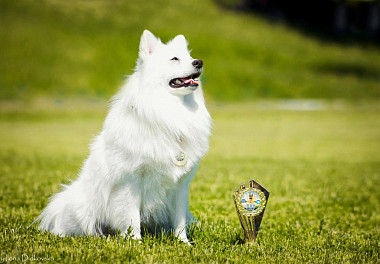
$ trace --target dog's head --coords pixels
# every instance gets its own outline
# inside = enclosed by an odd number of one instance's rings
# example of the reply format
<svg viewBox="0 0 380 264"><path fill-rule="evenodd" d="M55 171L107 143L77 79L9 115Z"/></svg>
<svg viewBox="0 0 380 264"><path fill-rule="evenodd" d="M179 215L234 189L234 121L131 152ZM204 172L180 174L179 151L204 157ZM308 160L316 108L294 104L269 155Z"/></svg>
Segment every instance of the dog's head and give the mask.
<svg viewBox="0 0 380 264"><path fill-rule="evenodd" d="M156 85L156 86L163 87L173 94L181 96L189 94L196 90L200 84L199 78L203 69L203 64L202 60L192 58L187 47L187 41L183 35L179 35L177 36L166 44L164 44L149 31L145 30L141 37L139 52L139 57L137 66L137 70L142 72L142 74L149 74L151 80L153 79Z"/></svg>

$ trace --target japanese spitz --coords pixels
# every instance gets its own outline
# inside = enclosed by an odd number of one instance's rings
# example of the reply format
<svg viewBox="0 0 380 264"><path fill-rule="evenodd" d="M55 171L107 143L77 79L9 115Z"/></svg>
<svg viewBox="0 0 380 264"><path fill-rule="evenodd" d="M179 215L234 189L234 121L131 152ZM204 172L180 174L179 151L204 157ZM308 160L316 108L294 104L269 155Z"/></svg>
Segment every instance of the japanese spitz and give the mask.
<svg viewBox="0 0 380 264"><path fill-rule="evenodd" d="M81 170L78 178L52 197L49 203L38 218L40 230L46 230L58 235L93 235L102 234L105 228L120 231L122 235L130 235L135 239L141 239L141 228L145 227L149 230L172 230L179 239L188 243L186 228L193 218L188 208L188 192L189 184L197 170L200 161L208 150L211 121L210 116L206 108L199 78L203 69L202 60L192 58L187 47L187 41L183 35L179 35L165 45L150 32L146 30L142 33L136 69L113 99L101 133L95 139L91 145L90 153Z"/></svg>

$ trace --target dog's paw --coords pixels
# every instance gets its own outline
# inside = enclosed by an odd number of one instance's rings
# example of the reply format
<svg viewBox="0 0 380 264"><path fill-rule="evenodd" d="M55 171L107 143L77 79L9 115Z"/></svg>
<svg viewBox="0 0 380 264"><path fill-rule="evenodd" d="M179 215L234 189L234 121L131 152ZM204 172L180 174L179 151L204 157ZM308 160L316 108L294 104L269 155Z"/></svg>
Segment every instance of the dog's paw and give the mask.
<svg viewBox="0 0 380 264"><path fill-rule="evenodd" d="M180 236L179 240L189 246L193 246L192 245L189 241L187 237L183 237L181 238Z"/></svg>
<svg viewBox="0 0 380 264"><path fill-rule="evenodd" d="M131 228L128 228L128 229L121 233L121 235L122 237L138 241L140 241L141 244L141 238L142 240L141 234L140 232L135 230Z"/></svg>
<svg viewBox="0 0 380 264"><path fill-rule="evenodd" d="M181 243L182 241L185 245L189 246L193 246L192 245L188 240L185 241L181 240Z"/></svg>

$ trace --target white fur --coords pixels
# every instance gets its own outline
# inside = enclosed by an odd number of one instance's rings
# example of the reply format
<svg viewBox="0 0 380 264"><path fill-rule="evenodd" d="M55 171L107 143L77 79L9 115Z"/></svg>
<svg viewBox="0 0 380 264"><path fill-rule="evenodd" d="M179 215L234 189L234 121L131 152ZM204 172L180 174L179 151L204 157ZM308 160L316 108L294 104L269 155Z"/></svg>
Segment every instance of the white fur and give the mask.
<svg viewBox="0 0 380 264"><path fill-rule="evenodd" d="M47 230L58 235L93 235L102 234L102 226L119 229L124 236L130 230L135 239L141 239L141 226L146 226L152 230L162 228L174 231L181 241L188 242L185 228L192 218L188 208L188 188L202 158L208 150L208 139L210 134L211 118L205 106L202 90L200 86L195 91L185 87L174 89L168 85L170 80L177 77L185 77L193 73L195 69L183 35L178 36L165 45L150 32L145 30L141 38L139 56L136 69L112 101L111 106L102 131L95 139L91 146L91 151L80 172L78 179L53 196L50 202L39 217L40 222L39 230ZM181 168L173 163L173 158L181 150L186 151L189 157L186 165ZM181 60L177 61L170 60L175 56ZM179 142L179 137L183 137L183 143Z"/></svg>

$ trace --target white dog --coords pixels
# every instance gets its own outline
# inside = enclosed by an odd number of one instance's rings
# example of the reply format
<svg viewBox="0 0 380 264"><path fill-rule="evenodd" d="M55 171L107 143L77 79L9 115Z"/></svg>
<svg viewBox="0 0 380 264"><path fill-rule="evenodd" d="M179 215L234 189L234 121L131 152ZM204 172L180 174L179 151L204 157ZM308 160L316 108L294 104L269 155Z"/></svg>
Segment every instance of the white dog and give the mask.
<svg viewBox="0 0 380 264"><path fill-rule="evenodd" d="M102 234L104 227L120 230L123 235L129 234L135 239L141 239L141 226L146 227L150 230L173 230L180 240L188 243L186 228L193 217L188 209L188 188L202 158L208 150L211 121L210 116L206 108L199 78L203 68L203 62L192 58L187 48L187 41L183 35L179 35L165 45L150 32L146 30L142 35L136 69L112 101L111 106L102 131L95 139L91 146L91 151L80 172L78 179L65 187L63 191L54 195L49 203L37 220L40 221L39 230L47 230L58 235L93 235Z"/></svg>

